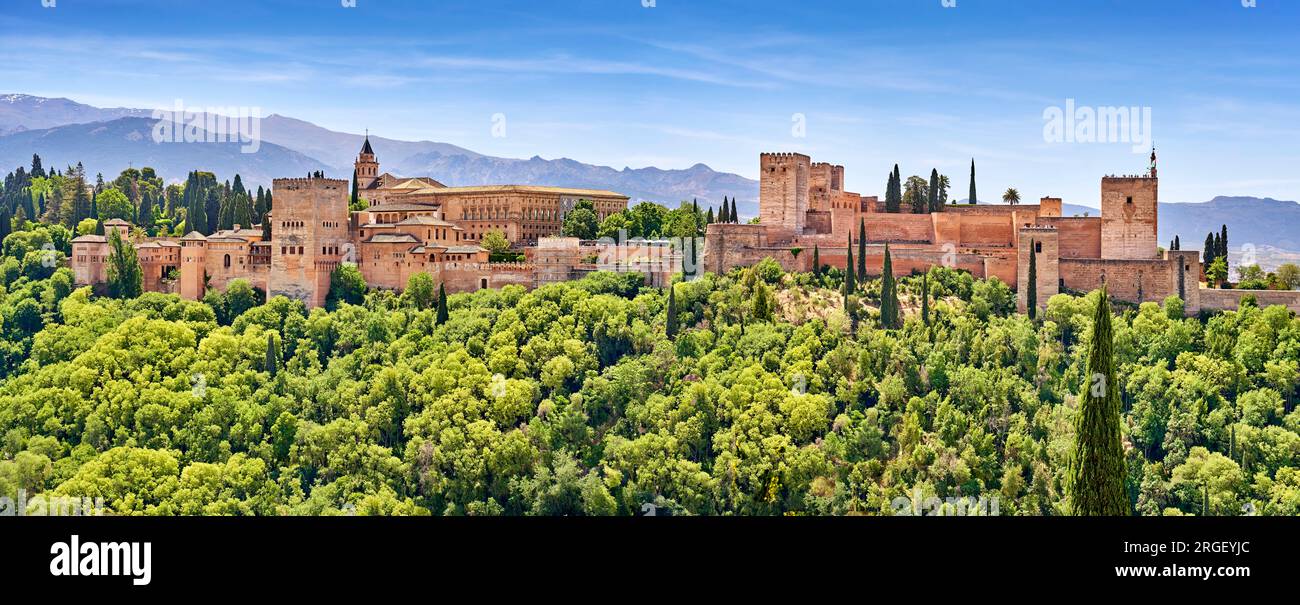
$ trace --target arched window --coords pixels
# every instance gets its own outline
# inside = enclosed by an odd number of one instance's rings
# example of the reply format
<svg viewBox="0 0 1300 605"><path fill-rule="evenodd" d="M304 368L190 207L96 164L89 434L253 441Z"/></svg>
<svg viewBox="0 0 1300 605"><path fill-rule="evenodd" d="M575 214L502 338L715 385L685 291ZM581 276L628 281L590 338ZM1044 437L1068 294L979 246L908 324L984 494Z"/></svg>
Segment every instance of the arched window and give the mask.
<svg viewBox="0 0 1300 605"><path fill-rule="evenodd" d="M223 263L225 268L229 268L231 265L231 258L229 254L225 254L224 256Z"/></svg>

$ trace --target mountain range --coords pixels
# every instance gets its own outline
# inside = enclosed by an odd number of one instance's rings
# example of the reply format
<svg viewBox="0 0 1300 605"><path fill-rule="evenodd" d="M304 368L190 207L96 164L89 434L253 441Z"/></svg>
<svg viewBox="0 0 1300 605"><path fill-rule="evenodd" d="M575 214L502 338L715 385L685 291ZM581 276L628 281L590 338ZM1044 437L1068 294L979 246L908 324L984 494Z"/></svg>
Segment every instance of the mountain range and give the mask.
<svg viewBox="0 0 1300 605"><path fill-rule="evenodd" d="M0 93L0 173L30 164L32 153L40 154L46 167L61 167L81 161L91 175L101 171L108 179L129 166L151 166L167 181L182 181L190 170L201 169L213 172L223 179L240 173L245 183L267 185L276 177L303 175L318 170L349 179L356 151L362 146L363 135L333 131L302 120L275 114L262 119L260 148L254 153L241 153L241 143L172 144L154 142L152 110L129 108L99 108L66 99ZM701 163L686 169L666 170L653 167L620 169L583 163L568 158L546 159L536 156L526 159L493 157L445 142L401 140L370 136L383 170L401 176L430 176L450 186L492 183L510 183L608 189L627 194L635 200L649 200L672 206L681 201L699 198L702 206L716 204L724 196L737 198L742 217L757 215L758 182L735 174L718 172ZM1300 250L1300 236L1293 227L1300 223L1300 203L1266 198L1222 196L1201 203L1161 203L1158 239L1164 246L1178 234L1185 249L1201 249L1206 234L1227 224L1234 252L1245 243L1257 247L1261 264L1268 268L1288 250ZM1068 215L1099 215L1098 209L1067 203L1062 210Z"/></svg>

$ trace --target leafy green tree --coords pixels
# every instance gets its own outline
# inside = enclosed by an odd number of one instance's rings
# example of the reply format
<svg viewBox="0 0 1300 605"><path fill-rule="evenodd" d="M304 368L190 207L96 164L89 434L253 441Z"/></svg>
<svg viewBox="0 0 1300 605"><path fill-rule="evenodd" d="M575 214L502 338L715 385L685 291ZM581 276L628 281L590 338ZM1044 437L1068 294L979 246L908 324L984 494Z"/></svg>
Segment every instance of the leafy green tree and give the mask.
<svg viewBox="0 0 1300 605"><path fill-rule="evenodd" d="M106 220L113 219L120 219L128 221L135 221L136 215L134 206L128 197L122 192L114 187L105 190L96 197L99 218ZM90 217L90 212L86 211L86 216L78 218L77 222Z"/></svg>
<svg viewBox="0 0 1300 605"><path fill-rule="evenodd" d="M498 254L506 252L510 249L511 244L501 230L497 229L493 229L485 233L480 241L480 245L490 251L491 253Z"/></svg>
<svg viewBox="0 0 1300 605"><path fill-rule="evenodd" d="M332 309L342 304L358 305L362 303L368 287L362 275L356 266L344 264L333 270L330 279L330 288L327 300L327 306Z"/></svg>
<svg viewBox="0 0 1300 605"><path fill-rule="evenodd" d="M435 301L434 283L431 275L421 272L413 275L409 278L402 295L405 300L414 308L422 310L431 308Z"/></svg>
<svg viewBox="0 0 1300 605"><path fill-rule="evenodd" d="M1079 398L1080 402L1075 423L1076 431L1074 451L1070 472L1070 499L1073 515L1102 515L1106 516L1129 515L1131 509L1125 485L1126 475L1124 453L1121 443L1119 383L1116 376L1114 357L1114 338L1108 293L1104 285L1096 299L1085 374L1087 382Z"/></svg>

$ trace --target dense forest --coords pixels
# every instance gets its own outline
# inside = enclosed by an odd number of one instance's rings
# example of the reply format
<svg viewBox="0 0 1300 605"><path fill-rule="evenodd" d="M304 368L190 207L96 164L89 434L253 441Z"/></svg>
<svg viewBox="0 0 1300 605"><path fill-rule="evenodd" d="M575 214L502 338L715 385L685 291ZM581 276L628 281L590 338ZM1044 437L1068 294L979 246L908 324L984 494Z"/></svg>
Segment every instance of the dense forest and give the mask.
<svg viewBox="0 0 1300 605"><path fill-rule="evenodd" d="M1015 313L1014 293L1005 284L945 268L889 280L826 268L815 273L786 274L771 260L724 275L707 274L662 290L643 286L641 275L605 273L529 291L517 287L446 296L424 275L403 292L369 291L360 283L317 310L278 296L269 300L242 281L199 302L118 288L109 296L76 287L65 260L73 231L63 224L12 220L0 262L0 496L101 498L107 514L306 515L359 514L510 515L779 515L898 514L897 499L993 498L1001 515L1063 515L1071 511L1070 471L1080 399L1087 395L1088 356L1100 293L1053 296L1035 318ZM1294 411L1300 372L1300 320L1284 308L1244 304L1239 311L1189 318L1175 298L1134 307L1115 303L1110 317L1128 507L1142 515L1300 515L1300 412Z"/></svg>

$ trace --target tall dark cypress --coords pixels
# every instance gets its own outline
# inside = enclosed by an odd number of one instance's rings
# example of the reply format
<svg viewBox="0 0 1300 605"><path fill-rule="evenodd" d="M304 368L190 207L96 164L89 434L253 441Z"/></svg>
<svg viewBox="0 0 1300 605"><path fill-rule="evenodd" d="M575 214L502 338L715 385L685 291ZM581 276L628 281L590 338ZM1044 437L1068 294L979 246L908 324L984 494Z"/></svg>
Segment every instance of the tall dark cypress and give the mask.
<svg viewBox="0 0 1300 605"><path fill-rule="evenodd" d="M930 306L929 302L930 294L928 286L928 272L923 274L923 279L921 291L922 299L922 308L921 312L922 316L922 321L925 326L930 326Z"/></svg>
<svg viewBox="0 0 1300 605"><path fill-rule="evenodd" d="M968 203L973 205L977 203L976 183L975 176L975 163L972 158L970 176L970 185Z"/></svg>
<svg viewBox="0 0 1300 605"><path fill-rule="evenodd" d="M897 295L897 285L892 270L892 261L888 243L886 243L882 268L881 297L881 323L883 329L897 329L902 327L899 301Z"/></svg>
<svg viewBox="0 0 1300 605"><path fill-rule="evenodd" d="M938 212L943 210L938 198L939 180L937 169L932 169L928 189L928 212Z"/></svg>
<svg viewBox="0 0 1300 605"><path fill-rule="evenodd" d="M1094 311L1086 374L1087 381L1081 394L1075 422L1076 431L1074 452L1070 472L1072 514L1079 516L1117 516L1130 514L1130 506L1124 483L1126 474L1124 455L1121 442L1119 384L1116 377L1111 309L1107 289L1103 284Z"/></svg>
<svg viewBox="0 0 1300 605"><path fill-rule="evenodd" d="M678 321L675 296L675 289L671 284L668 288L669 291L666 306L666 335L670 340L675 338L678 332Z"/></svg>
<svg viewBox="0 0 1300 605"><path fill-rule="evenodd" d="M1226 264L1229 259L1229 254L1228 233L1226 225L1225 223L1222 228L1219 247L1217 257L1222 257L1225 261Z"/></svg>
<svg viewBox="0 0 1300 605"><path fill-rule="evenodd" d="M1029 258L1026 311L1030 319L1036 319L1037 309L1037 284L1036 251L1035 242L1032 238L1029 245Z"/></svg>
<svg viewBox="0 0 1300 605"><path fill-rule="evenodd" d="M724 198L717 215L717 222L724 224L728 223L727 212L728 206L726 196Z"/></svg>
<svg viewBox="0 0 1300 605"><path fill-rule="evenodd" d="M268 332L267 337L267 344L265 365L267 371L271 377L275 377L278 371L279 348L273 333Z"/></svg>
<svg viewBox="0 0 1300 605"><path fill-rule="evenodd" d="M731 201L730 216L733 223L740 224L740 216L739 218L736 202L736 198L732 196Z"/></svg>
<svg viewBox="0 0 1300 605"><path fill-rule="evenodd" d="M813 272L814 276L820 277L821 273L821 265L819 252L819 248L815 243L812 259L813 268Z"/></svg>
<svg viewBox="0 0 1300 605"><path fill-rule="evenodd" d="M351 195L350 204L355 206L358 202L359 197L358 178L358 173L355 167L352 179Z"/></svg>
<svg viewBox="0 0 1300 605"><path fill-rule="evenodd" d="M865 281L866 271L866 240L865 219L860 219L859 242L858 254L857 275L860 282Z"/></svg>
<svg viewBox="0 0 1300 605"><path fill-rule="evenodd" d="M443 325L449 320L449 313L447 305L447 297L445 289L445 284L440 284L439 291L436 315L436 325Z"/></svg>
<svg viewBox="0 0 1300 605"><path fill-rule="evenodd" d="M856 287L853 262L853 242L851 234L848 239L847 254L847 258L843 288L845 299L856 291Z"/></svg>
<svg viewBox="0 0 1300 605"><path fill-rule="evenodd" d="M1181 250L1181 244L1179 236L1176 235L1174 240L1173 247L1174 250Z"/></svg>
<svg viewBox="0 0 1300 605"><path fill-rule="evenodd" d="M1213 262L1215 254L1217 250L1217 240L1212 232L1207 234L1202 254L1204 264L1207 268Z"/></svg>

